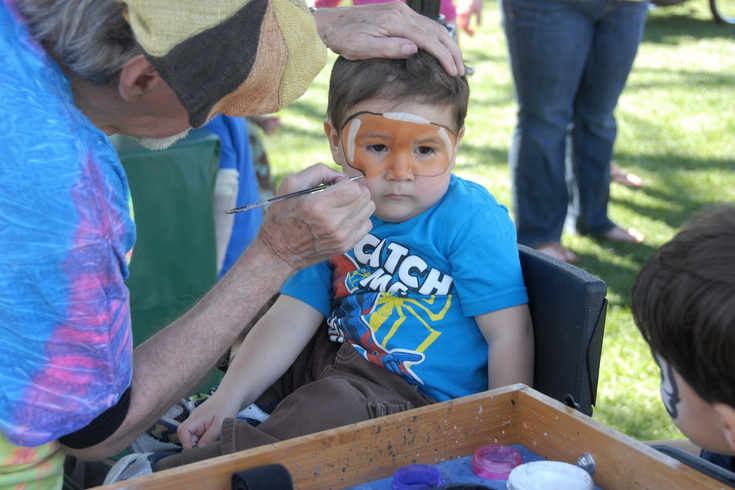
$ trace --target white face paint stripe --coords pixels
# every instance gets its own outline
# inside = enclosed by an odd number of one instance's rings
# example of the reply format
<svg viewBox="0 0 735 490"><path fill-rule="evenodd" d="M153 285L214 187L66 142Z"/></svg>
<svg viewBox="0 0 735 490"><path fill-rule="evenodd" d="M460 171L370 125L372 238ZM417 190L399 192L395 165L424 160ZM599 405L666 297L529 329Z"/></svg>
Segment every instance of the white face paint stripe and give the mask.
<svg viewBox="0 0 735 490"><path fill-rule="evenodd" d="M387 112L382 114L385 118L396 120L415 123L424 124L431 124L431 121L423 117L414 114L399 112Z"/></svg>
<svg viewBox="0 0 735 490"><path fill-rule="evenodd" d="M356 136L360 128L362 123L359 119L353 119L349 129L346 141L346 150L348 162L354 162L356 146L355 143Z"/></svg>
<svg viewBox="0 0 735 490"><path fill-rule="evenodd" d="M422 124L434 125L431 121L421 116L413 114L400 112L388 112L381 114L386 118L394 120ZM451 160L454 148L448 134L447 130L444 127L440 126L438 132L445 145L449 159Z"/></svg>
<svg viewBox="0 0 735 490"><path fill-rule="evenodd" d="M347 164L366 173L367 168L360 168L360 165L366 165L365 161L356 162L358 150L357 145L357 138L361 133L364 124L368 133L374 130L379 132L388 130L397 140L393 142L402 146L397 149L404 151L408 142L407 138L413 138L412 145L426 138L427 145L437 147L436 151L444 151L444 155L440 156L438 161L433 156L430 162L423 159L417 160L415 154L409 166L416 176L423 176L432 177L443 174L451 164L453 157L458 145L453 140L454 133L448 128L419 115L401 112L374 113L367 111L358 112L347 118L347 122L342 125L342 147ZM391 159L370 166L372 173L380 173L392 166ZM441 141L442 149L438 148L439 143L435 138L433 143L428 142L437 135ZM441 172L435 173L437 165L445 164ZM359 153L361 158L369 158L364 155L362 146ZM343 130L350 125L346 132ZM381 117L384 122L380 122ZM435 136L431 137L432 132Z"/></svg>
<svg viewBox="0 0 735 490"><path fill-rule="evenodd" d="M445 128L440 126L438 133L441 138L444 142L445 146L447 150L449 161L452 158L454 149L450 138Z"/></svg>

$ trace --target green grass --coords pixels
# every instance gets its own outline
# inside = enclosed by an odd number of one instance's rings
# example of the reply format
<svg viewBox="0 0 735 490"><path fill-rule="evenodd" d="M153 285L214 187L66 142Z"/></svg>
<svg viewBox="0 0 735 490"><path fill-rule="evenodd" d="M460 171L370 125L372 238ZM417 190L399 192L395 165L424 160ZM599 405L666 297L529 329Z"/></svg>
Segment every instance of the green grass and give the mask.
<svg viewBox="0 0 735 490"><path fill-rule="evenodd" d="M611 245L580 236L565 236L563 241L584 259L580 267L607 281L609 305L603 349L595 419L640 440L683 437L670 421L658 397L658 371L631 318L629 295L638 271L651 254L676 233L689 216L713 203L735 198L735 27L714 24L705 0L692 0L679 6L652 10L636 63L616 112L619 128L614 157L622 166L644 178L644 189L632 190L614 185L611 191L610 215L618 224L635 227L647 236L644 245ZM466 135L462 143L455 173L484 184L502 202L510 207L510 183L506 160L511 131L515 120L515 107L503 33L500 27L496 0L484 0L484 24L476 36L460 39L466 61L477 69L471 80L472 93ZM332 162L321 122L324 118L329 64L302 98L280 113L285 127L264 141L277 179L317 161Z"/></svg>

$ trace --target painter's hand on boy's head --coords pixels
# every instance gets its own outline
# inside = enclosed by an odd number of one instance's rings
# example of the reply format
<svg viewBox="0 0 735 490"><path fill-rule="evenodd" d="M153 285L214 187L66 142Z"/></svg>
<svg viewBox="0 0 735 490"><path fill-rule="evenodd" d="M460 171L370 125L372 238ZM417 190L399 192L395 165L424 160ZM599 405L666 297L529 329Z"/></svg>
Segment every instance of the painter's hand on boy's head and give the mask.
<svg viewBox="0 0 735 490"><path fill-rule="evenodd" d="M371 58L405 58L412 55L420 48L430 53L438 59L442 67L451 75L464 75L465 71L461 53L456 43L444 26L415 12L403 2L394 1L389 3L329 9L320 9L313 14L323 41L331 50L350 60L357 60ZM373 10L370 16L363 15L367 9Z"/></svg>

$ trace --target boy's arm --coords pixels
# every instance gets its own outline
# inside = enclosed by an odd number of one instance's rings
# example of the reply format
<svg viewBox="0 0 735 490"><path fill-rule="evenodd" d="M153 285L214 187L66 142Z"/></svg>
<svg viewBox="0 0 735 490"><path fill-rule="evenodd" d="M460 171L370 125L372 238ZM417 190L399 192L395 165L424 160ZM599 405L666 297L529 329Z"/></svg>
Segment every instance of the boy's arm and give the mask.
<svg viewBox="0 0 735 490"><path fill-rule="evenodd" d="M324 317L319 311L297 299L282 294L248 334L233 359L215 394L197 409L192 414L178 429L179 437L183 446L189 448L196 444L202 446L215 441L219 436L224 418L234 417L237 412L254 401L280 377L289 368L320 326Z"/></svg>
<svg viewBox="0 0 735 490"><path fill-rule="evenodd" d="M533 386L534 352L534 341L532 324L529 310L526 304L522 304L493 312L476 316L475 319L483 335L488 343L488 361L489 390L516 383L523 383L529 386Z"/></svg>

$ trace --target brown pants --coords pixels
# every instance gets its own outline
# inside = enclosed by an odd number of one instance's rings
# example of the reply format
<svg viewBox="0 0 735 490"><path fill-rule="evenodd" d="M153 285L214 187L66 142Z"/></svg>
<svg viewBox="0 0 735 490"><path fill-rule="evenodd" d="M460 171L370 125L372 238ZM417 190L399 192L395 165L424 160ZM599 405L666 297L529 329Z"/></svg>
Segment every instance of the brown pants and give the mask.
<svg viewBox="0 0 735 490"><path fill-rule="evenodd" d="M401 377L367 361L350 344L337 344L330 341L323 324L292 366L258 401L266 405L276 400L280 401L268 419L256 427L236 419L226 419L223 424L220 441L201 448L185 450L180 454L161 459L156 466L158 471L291 438L366 420L430 404L436 401L418 393L416 386L408 384Z"/></svg>

